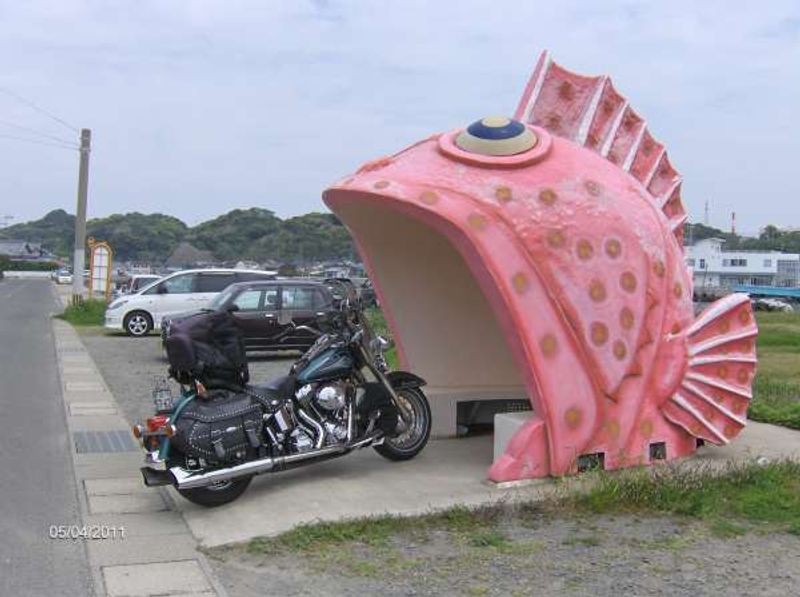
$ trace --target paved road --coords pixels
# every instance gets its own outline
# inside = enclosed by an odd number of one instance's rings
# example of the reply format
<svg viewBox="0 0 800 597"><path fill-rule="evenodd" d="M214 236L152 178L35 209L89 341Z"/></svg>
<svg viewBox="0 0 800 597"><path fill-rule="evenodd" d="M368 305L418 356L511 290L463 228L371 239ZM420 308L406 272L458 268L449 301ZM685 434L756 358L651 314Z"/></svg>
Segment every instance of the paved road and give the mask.
<svg viewBox="0 0 800 597"><path fill-rule="evenodd" d="M79 507L70 454L49 314L58 309L49 280L8 280L0 281L0 475L0 596L47 595L83 596L91 594L91 583L84 545L80 542L50 540L48 530L50 525L79 524Z"/></svg>

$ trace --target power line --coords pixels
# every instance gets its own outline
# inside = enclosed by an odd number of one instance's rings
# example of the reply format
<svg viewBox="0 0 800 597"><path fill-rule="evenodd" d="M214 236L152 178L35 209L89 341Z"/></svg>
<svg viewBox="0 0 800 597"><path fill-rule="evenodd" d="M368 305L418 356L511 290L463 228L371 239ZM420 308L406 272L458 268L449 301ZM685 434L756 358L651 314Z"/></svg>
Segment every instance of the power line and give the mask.
<svg viewBox="0 0 800 597"><path fill-rule="evenodd" d="M49 139L54 140L60 143L69 144L73 143L72 141L61 138L47 133L41 132L35 129L3 120L0 120L0 125L11 127L15 129L38 135Z"/></svg>
<svg viewBox="0 0 800 597"><path fill-rule="evenodd" d="M79 149L79 146L70 144L62 143L58 143L16 136L15 135L1 134L0 132L0 139L5 139L21 141L36 144L64 148L68 149L75 150Z"/></svg>
<svg viewBox="0 0 800 597"><path fill-rule="evenodd" d="M74 132L79 133L79 129L55 115L40 107L32 101L6 88L0 87L0 93L3 93L15 99L66 127Z"/></svg>

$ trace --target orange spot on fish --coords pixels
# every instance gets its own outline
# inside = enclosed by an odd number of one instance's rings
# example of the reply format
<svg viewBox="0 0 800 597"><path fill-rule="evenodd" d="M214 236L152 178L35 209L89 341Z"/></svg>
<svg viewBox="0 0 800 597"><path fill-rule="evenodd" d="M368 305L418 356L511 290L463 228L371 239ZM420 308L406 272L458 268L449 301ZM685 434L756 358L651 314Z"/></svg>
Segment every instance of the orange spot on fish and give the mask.
<svg viewBox="0 0 800 597"><path fill-rule="evenodd" d="M513 197L511 189L507 186L500 186L495 189L495 195L496 199L502 203L506 203L512 200Z"/></svg>
<svg viewBox="0 0 800 597"><path fill-rule="evenodd" d="M590 334L591 340L594 345L599 346L605 344L608 339L608 329L606 325L600 322L593 322L590 327Z"/></svg>
<svg viewBox="0 0 800 597"><path fill-rule="evenodd" d="M383 189L389 186L389 181L384 180L380 180L373 184L374 188L379 189Z"/></svg>
<svg viewBox="0 0 800 597"><path fill-rule="evenodd" d="M615 357L619 360L624 359L627 354L627 349L623 341L618 340L613 343L613 353Z"/></svg>
<svg viewBox="0 0 800 597"><path fill-rule="evenodd" d="M683 293L683 288L680 282L676 282L674 285L673 289L673 293L676 298L681 298Z"/></svg>
<svg viewBox="0 0 800 597"><path fill-rule="evenodd" d="M622 248L619 240L615 239L608 239L605 244L605 251L608 256L615 259L620 256Z"/></svg>
<svg viewBox="0 0 800 597"><path fill-rule="evenodd" d="M598 302L605 300L606 296L606 291L605 287L601 281L596 279L591 282L590 286L589 291L590 296L593 301Z"/></svg>
<svg viewBox="0 0 800 597"><path fill-rule="evenodd" d="M615 439L619 438L620 430L620 423L616 420L609 420L606 424L606 430L610 438Z"/></svg>
<svg viewBox="0 0 800 597"><path fill-rule="evenodd" d="M487 222L486 218L482 215L478 214L470 214L468 217L468 224L474 229L479 231L485 229Z"/></svg>
<svg viewBox="0 0 800 597"><path fill-rule="evenodd" d="M625 329L630 329L634 326L635 319L634 315L630 308L626 307L623 307L620 312L619 318L620 320L620 325Z"/></svg>
<svg viewBox="0 0 800 597"><path fill-rule="evenodd" d="M659 259L654 262L653 267L654 272L657 277L663 277L665 273L665 266L663 261Z"/></svg>
<svg viewBox="0 0 800 597"><path fill-rule="evenodd" d="M580 259L585 261L589 259L593 256L594 250L590 242L585 239L581 239L577 244L577 254Z"/></svg>
<svg viewBox="0 0 800 597"><path fill-rule="evenodd" d="M723 365L721 365L717 370L717 374L722 380L727 379L729 372L727 366Z"/></svg>
<svg viewBox="0 0 800 597"><path fill-rule="evenodd" d="M738 429L735 425L731 424L727 424L724 429L724 433L726 437L730 438L734 436L738 433Z"/></svg>
<svg viewBox="0 0 800 597"><path fill-rule="evenodd" d="M582 419L582 414L580 410L574 407L569 409L565 412L565 420L567 427L571 429L575 429L579 427Z"/></svg>
<svg viewBox="0 0 800 597"><path fill-rule="evenodd" d="M602 193L602 188L600 184L595 181L591 180L587 180L584 185L588 193L593 196L598 196Z"/></svg>
<svg viewBox="0 0 800 597"><path fill-rule="evenodd" d="M746 384L749 380L749 372L745 369L743 368L738 371L737 376L737 380L742 384Z"/></svg>
<svg viewBox="0 0 800 597"><path fill-rule="evenodd" d="M751 317L750 313L746 310L741 310L738 317L740 322L744 324L750 323Z"/></svg>
<svg viewBox="0 0 800 597"><path fill-rule="evenodd" d="M652 435L654 427L652 421L648 419L645 419L640 422L639 429L640 432L643 437L648 438Z"/></svg>
<svg viewBox="0 0 800 597"><path fill-rule="evenodd" d="M540 201L546 205L549 206L553 205L557 199L557 194L553 189L547 188L540 192L538 196Z"/></svg>
<svg viewBox="0 0 800 597"><path fill-rule="evenodd" d="M432 205L438 202L439 196L435 192L431 191L423 191L419 197L419 201L427 205Z"/></svg>
<svg viewBox="0 0 800 597"><path fill-rule="evenodd" d="M635 276L631 271L626 271L621 275L620 280L620 285L625 292L631 293L635 291L637 286L637 281Z"/></svg>
<svg viewBox="0 0 800 597"><path fill-rule="evenodd" d="M523 294L528 288L529 284L528 279L524 273L518 271L512 278L512 284L517 293Z"/></svg>
<svg viewBox="0 0 800 597"><path fill-rule="evenodd" d="M552 357L556 353L557 347L557 341L554 335L550 334L545 334L542 338L540 342L540 347L545 357Z"/></svg>
<svg viewBox="0 0 800 597"><path fill-rule="evenodd" d="M719 329L720 333L725 334L729 332L730 330L730 323L727 319L722 321L721 321L719 325Z"/></svg>

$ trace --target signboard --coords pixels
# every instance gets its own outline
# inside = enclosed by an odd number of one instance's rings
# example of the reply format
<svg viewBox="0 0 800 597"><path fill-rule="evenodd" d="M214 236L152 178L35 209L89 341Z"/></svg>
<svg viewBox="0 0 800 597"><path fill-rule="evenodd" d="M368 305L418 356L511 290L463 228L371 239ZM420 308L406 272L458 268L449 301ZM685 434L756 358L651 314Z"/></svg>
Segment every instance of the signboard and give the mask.
<svg viewBox="0 0 800 597"><path fill-rule="evenodd" d="M101 293L108 300L111 290L111 284L112 262L113 253L111 247L104 241L97 242L90 238L88 242L90 251L90 263L89 292L91 297Z"/></svg>

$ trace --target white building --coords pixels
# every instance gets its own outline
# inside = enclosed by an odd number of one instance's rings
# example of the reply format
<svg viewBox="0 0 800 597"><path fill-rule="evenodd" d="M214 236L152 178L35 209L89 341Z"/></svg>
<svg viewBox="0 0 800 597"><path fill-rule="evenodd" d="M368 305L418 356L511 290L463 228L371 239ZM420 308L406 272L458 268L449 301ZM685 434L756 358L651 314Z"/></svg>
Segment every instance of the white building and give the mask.
<svg viewBox="0 0 800 597"><path fill-rule="evenodd" d="M774 251L723 250L724 239L716 238L709 238L699 241L691 246L685 248L686 263L693 271L695 294L702 294L706 291L713 293L741 285L748 285L782 287L800 287L800 254L793 254Z"/></svg>

